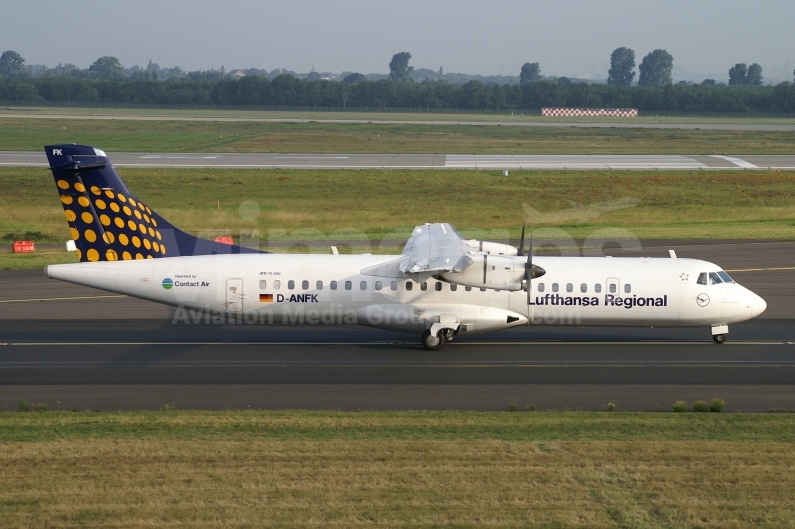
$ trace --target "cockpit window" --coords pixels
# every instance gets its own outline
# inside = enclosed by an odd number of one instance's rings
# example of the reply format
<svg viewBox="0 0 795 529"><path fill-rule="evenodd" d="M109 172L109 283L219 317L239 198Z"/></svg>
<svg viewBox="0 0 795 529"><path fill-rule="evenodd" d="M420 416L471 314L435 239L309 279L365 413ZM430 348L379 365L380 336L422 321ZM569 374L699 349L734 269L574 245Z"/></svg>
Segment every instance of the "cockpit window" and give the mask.
<svg viewBox="0 0 795 529"><path fill-rule="evenodd" d="M724 282L728 283L732 283L734 282L730 276L724 271L720 271L716 273L722 278Z"/></svg>
<svg viewBox="0 0 795 529"><path fill-rule="evenodd" d="M697 280L697 284L702 285L708 285L707 274L706 272L701 272L703 273L700 273L698 278Z"/></svg>
<svg viewBox="0 0 795 529"><path fill-rule="evenodd" d="M723 283L723 279L715 272L710 272L709 274L710 284L712 285L719 284Z"/></svg>

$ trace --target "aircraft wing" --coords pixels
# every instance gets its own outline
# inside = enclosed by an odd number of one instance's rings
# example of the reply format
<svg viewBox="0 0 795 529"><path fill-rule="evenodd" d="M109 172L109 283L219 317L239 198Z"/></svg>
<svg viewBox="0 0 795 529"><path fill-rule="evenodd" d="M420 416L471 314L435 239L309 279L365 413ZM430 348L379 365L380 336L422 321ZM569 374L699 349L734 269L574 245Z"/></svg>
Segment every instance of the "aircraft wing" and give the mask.
<svg viewBox="0 0 795 529"><path fill-rule="evenodd" d="M475 253L454 227L447 223L434 223L415 227L411 236L403 250L399 267L401 271L412 277L415 281L422 282L433 276L453 271L459 271L469 266L475 262L468 256Z"/></svg>

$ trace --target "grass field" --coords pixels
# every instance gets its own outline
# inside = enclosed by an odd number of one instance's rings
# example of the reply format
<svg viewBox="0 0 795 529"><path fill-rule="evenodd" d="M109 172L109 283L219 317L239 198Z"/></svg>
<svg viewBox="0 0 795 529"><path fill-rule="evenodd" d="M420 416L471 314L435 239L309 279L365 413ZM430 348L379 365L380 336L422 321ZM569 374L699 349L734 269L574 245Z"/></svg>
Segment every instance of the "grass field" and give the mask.
<svg viewBox="0 0 795 529"><path fill-rule="evenodd" d="M792 527L795 523L795 415L546 412L492 413L464 412L162 412L128 413L60 412L0 413L0 519L4 528L33 527L126 527L407 526L589 527Z"/></svg>
<svg viewBox="0 0 795 529"><path fill-rule="evenodd" d="M188 231L206 235L243 235L244 240L406 239L415 225L425 222L450 222L470 237L518 238L527 205L539 212L527 218L538 238L587 238L599 230L602 235L662 239L700 238L711 239L795 239L795 172L742 172L516 171L506 178L496 171L321 170L151 169L123 168L121 174L131 191L176 225ZM0 168L0 243L26 238L41 243L60 243L68 238L68 227L50 173L38 168ZM588 205L621 199L637 205L595 214L588 213Z"/></svg>
<svg viewBox="0 0 795 529"><path fill-rule="evenodd" d="M663 116L647 116L629 119L611 118L549 118L538 116L523 115L521 111L511 114L495 114L462 112L454 113L395 112L323 111L309 111L305 110L285 111L189 109L149 109L58 107L15 107L0 107L0 114L14 115L109 116L200 118L269 119L347 120L385 121L445 121L488 122L517 122L602 123L624 122L629 123L673 123L696 124L740 123L749 124L795 124L795 118L757 117Z"/></svg>
<svg viewBox="0 0 795 529"><path fill-rule="evenodd" d="M795 132L689 130L618 128L474 126L446 125L311 122L307 123L230 122L214 121L151 121L64 119L28 119L2 118L0 122L0 151L40 151L43 145L58 143L79 143L93 145L107 151L158 152L240 152L349 153L530 154L692 154L790 154L794 152Z"/></svg>

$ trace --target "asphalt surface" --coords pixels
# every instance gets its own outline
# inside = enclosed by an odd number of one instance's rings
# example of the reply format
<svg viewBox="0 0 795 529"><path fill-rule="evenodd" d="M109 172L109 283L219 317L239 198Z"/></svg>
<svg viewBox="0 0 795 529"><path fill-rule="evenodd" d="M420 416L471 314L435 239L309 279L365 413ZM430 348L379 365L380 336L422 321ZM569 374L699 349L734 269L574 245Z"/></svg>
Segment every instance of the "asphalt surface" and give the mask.
<svg viewBox="0 0 795 529"><path fill-rule="evenodd" d="M747 169L795 169L795 155L749 155L745 156L699 155L482 155L404 154L300 154L246 153L178 153L169 154L108 152L111 161L116 167L229 168L359 169L370 168L393 168L432 169L436 168L517 170L522 169L557 169L580 170L609 169L644 170L704 169L708 170ZM47 159L43 152L7 152L0 152L0 166L23 166L48 167Z"/></svg>
<svg viewBox="0 0 795 529"><path fill-rule="evenodd" d="M172 402L179 408L469 409L504 409L511 403L534 404L541 409L596 409L613 400L622 409L667 409L674 400L725 398L730 410L795 409L795 242L646 242L642 256L667 256L670 247L680 256L706 259L722 265L737 281L765 298L769 309L758 319L731 326L726 344L714 345L707 329L591 328L526 327L453 341L438 353L423 350L416 336L352 326L262 326L241 324L205 325L173 323L173 308L47 279L40 270L0 272L0 406L14 407L21 399L72 409L152 409ZM638 255L607 247L605 253L618 256Z"/></svg>
<svg viewBox="0 0 795 529"><path fill-rule="evenodd" d="M562 121L552 118L548 121L518 121L460 120L426 120L318 119L283 118L223 117L148 116L102 115L23 114L22 114L0 113L0 118L101 120L138 121L258 122L271 123L339 123L344 124L429 125L489 126L538 127L624 128L664 129L717 130L795 132L795 124L779 123L756 124L752 123L646 123L629 118L619 121L610 122L600 121L576 121L570 120Z"/></svg>

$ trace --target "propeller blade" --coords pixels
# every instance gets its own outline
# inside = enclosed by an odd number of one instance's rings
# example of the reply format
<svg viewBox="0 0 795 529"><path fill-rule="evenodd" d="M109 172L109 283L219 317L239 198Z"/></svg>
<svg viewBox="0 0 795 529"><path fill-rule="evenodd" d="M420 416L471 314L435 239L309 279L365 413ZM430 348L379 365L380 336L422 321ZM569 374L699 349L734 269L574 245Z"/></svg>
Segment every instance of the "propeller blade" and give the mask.
<svg viewBox="0 0 795 529"><path fill-rule="evenodd" d="M531 230L531 234L530 247L528 253L528 258L525 265L525 277L527 284L527 301L528 307L531 303L532 299L532 288L533 266L532 262L533 254L533 235ZM524 226L523 224L522 243L524 242Z"/></svg>
<svg viewBox="0 0 795 529"><path fill-rule="evenodd" d="M518 249L518 255L520 256L524 255L525 232L526 221L523 221L523 224L521 234L520 245Z"/></svg>

